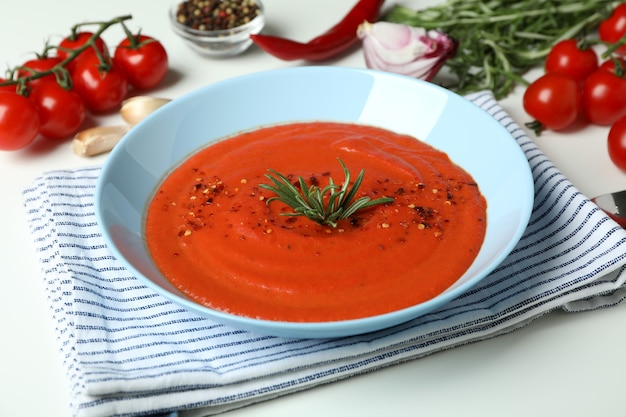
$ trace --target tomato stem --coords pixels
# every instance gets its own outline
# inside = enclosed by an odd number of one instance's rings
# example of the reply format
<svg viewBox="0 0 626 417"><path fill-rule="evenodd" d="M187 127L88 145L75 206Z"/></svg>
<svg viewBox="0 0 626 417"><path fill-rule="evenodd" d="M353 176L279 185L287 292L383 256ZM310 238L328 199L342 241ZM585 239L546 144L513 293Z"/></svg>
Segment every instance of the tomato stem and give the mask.
<svg viewBox="0 0 626 417"><path fill-rule="evenodd" d="M532 130L535 134L536 136L540 136L545 127L542 123L536 120L534 120L534 121L526 123L525 122L525 126Z"/></svg>
<svg viewBox="0 0 626 417"><path fill-rule="evenodd" d="M0 83L0 86L6 86L17 85L17 94L28 95L28 82L44 77L47 75L54 74L59 84L64 88L71 88L71 79L67 70L67 65L76 58L83 52L89 48L93 48L100 62L100 69L103 71L109 71L111 65L96 45L96 40L109 28L120 23L127 30L123 22L132 19L132 15L124 15L112 19L108 21L88 22L78 23L72 27L70 37L76 37L78 28L89 25L98 25L97 29L84 44L77 48L72 50L64 50L69 54L66 58L48 70L42 71L33 70L22 66L16 67L8 71L9 76L7 81ZM15 75L19 69L28 69L29 75L21 77L16 79ZM54 46L50 46L46 43L44 50L46 56L50 49L64 49Z"/></svg>
<svg viewBox="0 0 626 417"><path fill-rule="evenodd" d="M140 45L139 37L139 33L135 35L128 29L127 25L122 22L121 25L125 33L125 34L129 41L129 49L138 49Z"/></svg>
<svg viewBox="0 0 626 417"><path fill-rule="evenodd" d="M589 49L592 48L595 42L593 42L588 38L586 33L579 35L576 39L577 45L580 50L584 51Z"/></svg>
<svg viewBox="0 0 626 417"><path fill-rule="evenodd" d="M626 69L623 60L617 57L613 56L612 55L610 59L611 59L614 65L614 72L615 76L622 78L624 78L626 74Z"/></svg>
<svg viewBox="0 0 626 417"><path fill-rule="evenodd" d="M71 90L73 86L73 84L72 79L68 70L64 67L60 67L58 70L54 71L55 78L57 83L58 84L63 88L67 90Z"/></svg>
<svg viewBox="0 0 626 417"><path fill-rule="evenodd" d="M611 57L616 50L622 46L626 44L626 32L617 42L613 43L601 42L602 44L606 45L607 49L601 56L604 59Z"/></svg>

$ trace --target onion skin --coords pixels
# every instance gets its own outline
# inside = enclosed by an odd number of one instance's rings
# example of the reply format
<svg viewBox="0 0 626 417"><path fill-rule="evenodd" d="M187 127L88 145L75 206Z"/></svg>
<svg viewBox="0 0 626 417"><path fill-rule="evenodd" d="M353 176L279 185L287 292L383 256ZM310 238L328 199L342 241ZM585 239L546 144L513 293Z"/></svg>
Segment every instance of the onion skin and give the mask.
<svg viewBox="0 0 626 417"><path fill-rule="evenodd" d="M368 68L396 73L427 81L431 80L439 71L447 59L453 57L456 53L458 45L455 40L443 32L410 26L409 25L380 21L373 24L365 21L358 28L357 35L362 42L365 61Z"/></svg>

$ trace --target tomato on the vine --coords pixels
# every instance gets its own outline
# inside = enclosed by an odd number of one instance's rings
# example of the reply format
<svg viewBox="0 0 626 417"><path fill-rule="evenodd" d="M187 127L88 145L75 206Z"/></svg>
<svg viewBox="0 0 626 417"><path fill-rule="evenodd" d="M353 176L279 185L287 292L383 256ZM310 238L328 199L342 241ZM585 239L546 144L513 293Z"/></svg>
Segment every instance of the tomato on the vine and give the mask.
<svg viewBox="0 0 626 417"><path fill-rule="evenodd" d="M57 57L63 60L67 58L72 52L84 46L94 35L94 33L87 31L78 32L63 39L59 44L56 53ZM108 47L102 38L98 37L93 41L95 46L101 54L101 55L105 57L109 55ZM93 47L84 50L79 56L81 57L85 55L97 55ZM67 68L71 73L78 59L73 59L67 66Z"/></svg>
<svg viewBox="0 0 626 417"><path fill-rule="evenodd" d="M616 121L612 126L609 131L607 143L609 156L613 163L620 169L626 171L626 116L623 116Z"/></svg>
<svg viewBox="0 0 626 417"><path fill-rule="evenodd" d="M612 44L618 42L623 37L626 32L626 3L622 3L616 7L608 18L600 22L598 29L599 38L603 41ZM622 45L615 51L620 54L626 55L626 45Z"/></svg>
<svg viewBox="0 0 626 417"><path fill-rule="evenodd" d="M63 88L55 81L47 81L36 84L30 93L29 98L35 105L37 109L40 121L40 132L42 136L52 139L64 139L73 135L81 128L86 116L86 107L82 98L79 94L74 91Z"/></svg>
<svg viewBox="0 0 626 417"><path fill-rule="evenodd" d="M58 57L39 57L34 59L29 60L23 63L21 67L17 72L18 78L23 78L32 75L37 72L42 72L50 70L61 62L62 62L62 59ZM55 80L56 76L53 74L49 74L39 78L33 80L33 83L37 83L46 80Z"/></svg>
<svg viewBox="0 0 626 417"><path fill-rule="evenodd" d="M619 76L612 72L604 70L597 70L588 77L585 81L583 89L583 112L588 121L594 124L601 125L611 125L622 116L626 114L626 78Z"/></svg>
<svg viewBox="0 0 626 417"><path fill-rule="evenodd" d="M76 64L72 76L75 90L82 96L88 109L95 112L106 112L117 108L126 97L128 90L128 82L124 75L115 62L111 58L106 59L106 63L103 65L95 54L80 56Z"/></svg>
<svg viewBox="0 0 626 417"><path fill-rule="evenodd" d="M599 69L607 71L615 74L619 76L621 74L626 73L626 60L621 57L613 56L600 64Z"/></svg>
<svg viewBox="0 0 626 417"><path fill-rule="evenodd" d="M581 95L579 83L569 76L558 73L547 73L539 78L529 85L524 94L523 99L523 106L526 112L544 127L554 130L559 130L564 129L573 124L578 117L581 106Z"/></svg>
<svg viewBox="0 0 626 417"><path fill-rule="evenodd" d="M40 124L36 108L33 103L23 96L15 93L2 91L0 94L0 150L10 151L20 149L25 147L32 143L38 133Z"/></svg>
<svg viewBox="0 0 626 417"><path fill-rule="evenodd" d="M114 55L114 59L126 76L131 86L140 89L144 89L153 88L161 82L168 72L168 57L165 49L159 41L149 36L143 35L137 35L130 38L124 38L117 46Z"/></svg>
<svg viewBox="0 0 626 417"><path fill-rule="evenodd" d="M546 73L562 73L570 76L579 82L583 82L585 78L598 68L598 54L591 48L581 44L577 39L568 39L559 42L554 45L546 57L545 66Z"/></svg>

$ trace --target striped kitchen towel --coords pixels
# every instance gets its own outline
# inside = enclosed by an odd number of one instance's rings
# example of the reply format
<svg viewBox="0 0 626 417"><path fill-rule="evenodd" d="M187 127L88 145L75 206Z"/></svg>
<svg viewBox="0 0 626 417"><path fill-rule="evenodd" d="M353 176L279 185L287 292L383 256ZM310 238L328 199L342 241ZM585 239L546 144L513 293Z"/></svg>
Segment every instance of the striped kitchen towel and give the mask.
<svg viewBox="0 0 626 417"><path fill-rule="evenodd" d="M531 220L519 244L497 269L472 290L438 310L404 324L378 332L345 338L316 340L269 337L227 327L180 308L147 288L111 256L101 235L94 214L94 190L100 167L55 171L41 176L24 193L27 218L43 273L44 282L73 399L75 416L128 416L176 413L182 417L210 415L366 372L514 330L555 308L578 311L614 305L625 299L626 233L584 196L556 168L494 100L490 93L479 93L467 97L503 124L513 134L529 160L535 180L535 203Z"/></svg>

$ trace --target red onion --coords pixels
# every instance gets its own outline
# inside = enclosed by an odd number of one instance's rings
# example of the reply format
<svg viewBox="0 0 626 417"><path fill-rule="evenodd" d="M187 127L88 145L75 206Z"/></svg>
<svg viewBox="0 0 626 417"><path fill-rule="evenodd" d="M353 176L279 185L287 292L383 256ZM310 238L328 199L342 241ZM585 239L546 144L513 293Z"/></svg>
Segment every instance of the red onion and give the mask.
<svg viewBox="0 0 626 417"><path fill-rule="evenodd" d="M406 25L380 21L372 24L366 21L358 27L357 34L362 41L365 61L368 68L387 71L405 75L428 81L434 77L443 65L445 61L455 55L457 48L457 42L443 32Z"/></svg>

